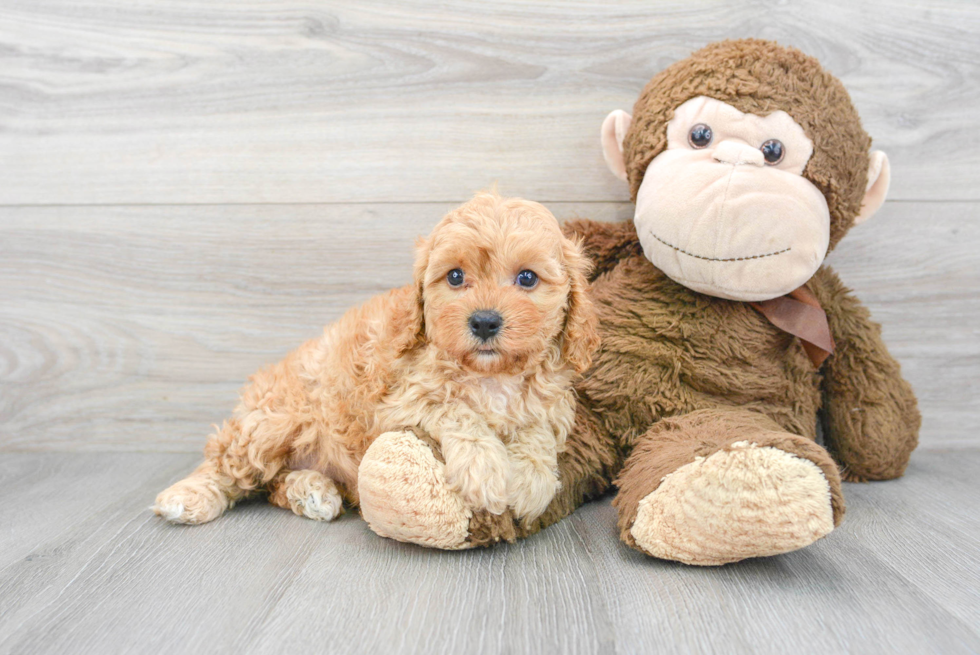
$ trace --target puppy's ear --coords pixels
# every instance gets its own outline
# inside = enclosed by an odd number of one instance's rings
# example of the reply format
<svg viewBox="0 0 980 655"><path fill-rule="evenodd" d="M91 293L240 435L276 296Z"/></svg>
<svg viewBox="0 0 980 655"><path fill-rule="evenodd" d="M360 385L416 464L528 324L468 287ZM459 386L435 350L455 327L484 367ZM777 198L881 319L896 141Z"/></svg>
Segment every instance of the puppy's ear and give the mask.
<svg viewBox="0 0 980 655"><path fill-rule="evenodd" d="M580 374L590 366L594 352L599 346L599 338L597 330L597 318L592 301L588 293L588 276L592 266L591 261L583 254L580 244L565 238L562 246L565 264L570 280L570 290L567 303L565 324L562 333L562 356Z"/></svg>
<svg viewBox="0 0 980 655"><path fill-rule="evenodd" d="M430 247L430 240L420 237L416 240L415 249L415 258L411 299L406 308L405 324L399 332L399 338L395 348L402 353L425 342L424 310L423 295L425 274L428 266Z"/></svg>

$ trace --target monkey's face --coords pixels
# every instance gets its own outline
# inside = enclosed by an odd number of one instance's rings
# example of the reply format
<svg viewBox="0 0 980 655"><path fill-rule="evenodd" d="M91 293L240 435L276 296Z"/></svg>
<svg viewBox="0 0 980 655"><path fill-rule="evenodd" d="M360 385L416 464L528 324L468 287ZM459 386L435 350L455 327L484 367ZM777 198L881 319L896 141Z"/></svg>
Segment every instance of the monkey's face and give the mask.
<svg viewBox="0 0 980 655"><path fill-rule="evenodd" d="M814 146L801 127L786 113L780 110L763 117L744 113L723 102L702 96L689 100L677 108L667 127L667 147L649 163L637 195L635 225L646 257L669 277L696 291L723 298L746 301L764 300L780 296L804 284L818 269L827 253L830 236L830 215L826 200L818 188L802 175Z"/></svg>

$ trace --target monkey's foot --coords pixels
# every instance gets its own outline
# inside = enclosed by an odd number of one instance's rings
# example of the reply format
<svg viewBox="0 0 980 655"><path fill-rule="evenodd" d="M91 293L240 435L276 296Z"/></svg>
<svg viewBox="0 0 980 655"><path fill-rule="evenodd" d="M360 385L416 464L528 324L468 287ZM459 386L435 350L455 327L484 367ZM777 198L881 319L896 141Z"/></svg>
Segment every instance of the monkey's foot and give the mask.
<svg viewBox="0 0 980 655"><path fill-rule="evenodd" d="M430 447L410 432L389 432L378 437L368 449L359 467L358 484L361 512L371 529L380 536L433 548L455 550L471 547L466 542L472 513L446 481L445 465L436 459Z"/></svg>
<svg viewBox="0 0 980 655"><path fill-rule="evenodd" d="M640 501L637 515L630 532L637 545L651 556L698 565L719 565L748 558L775 555L802 548L830 533L834 527L830 486L820 467L811 461L772 447L761 447L746 441L733 443L729 448L685 465L666 476L658 488Z"/></svg>

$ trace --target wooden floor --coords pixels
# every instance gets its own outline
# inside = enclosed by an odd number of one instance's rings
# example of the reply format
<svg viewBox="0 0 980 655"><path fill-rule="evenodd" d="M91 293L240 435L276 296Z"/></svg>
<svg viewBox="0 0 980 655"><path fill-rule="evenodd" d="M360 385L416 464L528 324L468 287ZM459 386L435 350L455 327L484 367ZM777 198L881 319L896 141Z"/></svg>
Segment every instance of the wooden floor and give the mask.
<svg viewBox="0 0 980 655"><path fill-rule="evenodd" d="M702 569L653 560L623 546L616 538L615 513L607 500L585 506L568 519L521 543L462 553L433 551L377 538L358 516L347 514L331 524L313 522L258 501L242 505L211 525L176 528L146 511L154 493L195 464L193 455L15 453L0 459L0 483L6 491L0 510L0 653L422 653L654 653L658 652L837 653L975 653L980 651L980 453L918 453L905 479L887 483L846 486L849 514L841 527L824 540L797 553L720 568Z"/></svg>
<svg viewBox="0 0 980 655"><path fill-rule="evenodd" d="M667 1L276 0L5 0L0 3L0 653L328 653L980 652L980 211L980 4L961 0ZM542 201L560 218L630 219L632 209L625 186L605 170L598 142L599 125L610 109L629 109L650 76L709 41L748 36L777 39L816 56L847 85L875 144L890 155L893 179L889 200L875 219L849 233L829 261L867 304L917 393L924 416L920 448L905 479L883 484L847 486L848 518L829 538L798 553L716 569L696 569L648 559L618 543L608 498L521 544L468 553L432 552L376 538L355 515L322 526L256 502L213 524L192 529L167 526L146 511L156 493L194 465L208 429L233 407L237 390L251 371L280 357L353 305L410 279L413 240L472 192L498 181L502 192Z"/></svg>

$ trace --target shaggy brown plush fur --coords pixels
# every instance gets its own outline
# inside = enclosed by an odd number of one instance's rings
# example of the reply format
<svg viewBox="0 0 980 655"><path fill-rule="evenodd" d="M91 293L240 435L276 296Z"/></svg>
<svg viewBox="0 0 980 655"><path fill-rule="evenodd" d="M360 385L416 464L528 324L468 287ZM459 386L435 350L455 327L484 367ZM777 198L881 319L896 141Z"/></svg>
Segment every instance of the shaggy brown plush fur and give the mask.
<svg viewBox="0 0 980 655"><path fill-rule="evenodd" d="M812 463L827 481L833 525L839 524L845 511L840 478L851 480L889 479L901 475L916 444L920 420L913 393L881 340L879 328L828 267L821 268L807 284L825 309L838 350L816 371L797 339L775 327L746 303L699 294L669 279L645 258L632 223L608 224L583 220L566 223L565 233L579 239L594 262L592 296L598 313L602 347L579 385L576 426L559 461L563 486L544 515L527 525L509 515L473 514L467 544L482 545L524 537L566 516L581 503L603 492L615 478L622 540L638 548L631 531L642 499L650 497L671 472L745 442ZM842 85L812 58L768 42L749 40L714 44L663 71L651 81L636 104L633 121L625 140L625 162L634 199L649 162L664 148L666 124L679 104L700 94L719 99L743 111L763 115L782 108L800 124L814 143L814 153L803 174L825 194L831 215L830 249L847 233L859 211L866 184L870 141ZM828 451L815 442L818 413L824 422ZM698 563L720 563L738 558L723 556Z"/></svg>

